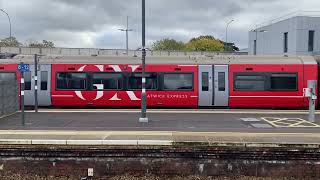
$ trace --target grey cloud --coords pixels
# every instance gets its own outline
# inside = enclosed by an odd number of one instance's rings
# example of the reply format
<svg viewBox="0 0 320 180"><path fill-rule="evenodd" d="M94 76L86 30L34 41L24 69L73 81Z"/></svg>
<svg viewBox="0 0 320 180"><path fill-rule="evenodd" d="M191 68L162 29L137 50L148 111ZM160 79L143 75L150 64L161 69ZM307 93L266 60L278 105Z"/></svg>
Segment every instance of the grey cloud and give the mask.
<svg viewBox="0 0 320 180"><path fill-rule="evenodd" d="M139 46L141 39L141 0L30 0L26 1L18 0L0 0L0 6L8 11L13 21L13 34L23 41L30 39L40 40L45 39L56 41L60 47L67 45L84 47L85 46L113 48L123 48L125 42L123 33L117 31L117 27L124 27L126 16L130 16L130 28L135 29L130 34L130 46L134 48ZM225 23L231 19L235 19L237 24L230 26L230 39L243 47L247 47L247 32L252 24L263 21L268 18L288 12L295 5L293 1L299 2L299 0L294 0L290 1L286 0L226 0L222 1L218 0L146 0L147 9L147 35L148 40L158 40L165 37L175 38L179 40L186 41L192 37L202 34L211 34L221 39L224 39L225 29ZM7 21L4 16L0 16L0 27L7 27ZM0 37L7 37L7 28L0 28ZM89 37L93 41L92 45L81 41Z"/></svg>

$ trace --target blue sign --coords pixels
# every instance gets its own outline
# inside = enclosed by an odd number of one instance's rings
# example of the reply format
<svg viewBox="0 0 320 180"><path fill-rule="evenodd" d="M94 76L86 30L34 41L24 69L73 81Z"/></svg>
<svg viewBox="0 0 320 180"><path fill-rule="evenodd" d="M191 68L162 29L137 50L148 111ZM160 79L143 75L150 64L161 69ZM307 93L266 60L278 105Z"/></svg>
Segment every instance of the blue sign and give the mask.
<svg viewBox="0 0 320 180"><path fill-rule="evenodd" d="M21 72L26 72L30 71L30 67L29 64L18 64L18 70Z"/></svg>

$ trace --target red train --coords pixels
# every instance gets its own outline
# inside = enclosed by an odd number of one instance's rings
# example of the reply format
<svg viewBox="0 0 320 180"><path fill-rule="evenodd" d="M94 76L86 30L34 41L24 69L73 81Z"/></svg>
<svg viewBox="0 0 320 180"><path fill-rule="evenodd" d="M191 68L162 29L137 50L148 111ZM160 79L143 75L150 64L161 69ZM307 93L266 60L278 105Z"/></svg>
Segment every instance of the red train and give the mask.
<svg viewBox="0 0 320 180"><path fill-rule="evenodd" d="M308 100L303 94L303 89L307 87L307 80L318 80L318 63L314 57L273 57L239 56L226 57L221 56L217 57L147 57L146 73L147 103L148 107L169 107L186 108L209 107L250 108L308 108ZM40 106L71 107L139 107L141 102L141 60L137 57L42 57L39 62L38 68L38 96ZM10 59L0 60L0 79L20 79L20 74L17 70L17 65L21 62L31 64L31 71L25 74L25 105L34 105L34 93L35 87L33 57L21 56Z"/></svg>

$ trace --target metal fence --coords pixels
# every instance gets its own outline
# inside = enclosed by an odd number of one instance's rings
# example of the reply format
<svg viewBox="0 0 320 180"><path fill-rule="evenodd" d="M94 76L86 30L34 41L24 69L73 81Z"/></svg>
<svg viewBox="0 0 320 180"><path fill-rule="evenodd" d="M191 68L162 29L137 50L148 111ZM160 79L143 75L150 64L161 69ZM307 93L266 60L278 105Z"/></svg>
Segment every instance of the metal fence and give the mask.
<svg viewBox="0 0 320 180"><path fill-rule="evenodd" d="M105 49L83 48L40 48L18 47L0 47L0 53L5 53L20 54L31 55L35 54L46 55L50 55L73 56L141 56L141 50L129 50L128 55L126 54L126 50L122 49ZM247 55L249 52L201 52L179 51L151 51L147 51L147 56L179 56L177 57L186 56L200 56L207 55L205 56L224 55Z"/></svg>
<svg viewBox="0 0 320 180"><path fill-rule="evenodd" d="M1 81L0 79L0 117L11 114L19 110L19 106L18 87L18 82L16 81Z"/></svg>

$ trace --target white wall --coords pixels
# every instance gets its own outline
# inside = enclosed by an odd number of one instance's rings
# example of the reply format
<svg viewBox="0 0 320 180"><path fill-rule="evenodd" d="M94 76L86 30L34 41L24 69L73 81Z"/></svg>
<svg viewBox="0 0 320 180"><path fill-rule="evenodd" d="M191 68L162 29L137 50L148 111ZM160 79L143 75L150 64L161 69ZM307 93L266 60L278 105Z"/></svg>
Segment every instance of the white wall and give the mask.
<svg viewBox="0 0 320 180"><path fill-rule="evenodd" d="M314 48L314 52L319 51L320 52L320 17L300 17L298 16L263 27L258 29L257 50L257 55L312 55L313 52L308 52L308 38L309 30L315 30ZM255 39L255 32L249 32L249 54L253 54L253 42ZM288 31L288 53L284 53L284 33ZM258 32L262 30L266 30L268 32Z"/></svg>
<svg viewBox="0 0 320 180"><path fill-rule="evenodd" d="M305 55L312 55L313 52L319 52L320 50L320 18L318 17L299 17L297 32L297 50L298 54ZM315 31L314 44L314 51L312 52L308 52L308 37L310 29Z"/></svg>

